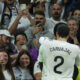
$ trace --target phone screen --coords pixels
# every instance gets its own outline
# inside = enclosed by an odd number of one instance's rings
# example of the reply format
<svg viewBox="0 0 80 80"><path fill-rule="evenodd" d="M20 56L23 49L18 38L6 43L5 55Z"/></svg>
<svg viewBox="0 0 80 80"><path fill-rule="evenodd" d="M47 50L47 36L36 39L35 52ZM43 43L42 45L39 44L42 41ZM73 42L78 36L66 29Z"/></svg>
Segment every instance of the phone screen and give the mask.
<svg viewBox="0 0 80 80"><path fill-rule="evenodd" d="M21 4L20 6L20 10L25 10L27 8L26 5L27 4Z"/></svg>

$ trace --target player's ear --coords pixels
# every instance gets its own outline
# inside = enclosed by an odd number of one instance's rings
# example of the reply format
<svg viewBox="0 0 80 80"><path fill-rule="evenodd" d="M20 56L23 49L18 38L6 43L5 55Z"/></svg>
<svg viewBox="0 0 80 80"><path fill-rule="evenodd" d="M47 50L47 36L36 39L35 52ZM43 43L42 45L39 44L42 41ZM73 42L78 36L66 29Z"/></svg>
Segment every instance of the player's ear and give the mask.
<svg viewBox="0 0 80 80"><path fill-rule="evenodd" d="M56 39L59 37L58 32L56 32Z"/></svg>
<svg viewBox="0 0 80 80"><path fill-rule="evenodd" d="M70 36L68 34L67 39L68 40Z"/></svg>

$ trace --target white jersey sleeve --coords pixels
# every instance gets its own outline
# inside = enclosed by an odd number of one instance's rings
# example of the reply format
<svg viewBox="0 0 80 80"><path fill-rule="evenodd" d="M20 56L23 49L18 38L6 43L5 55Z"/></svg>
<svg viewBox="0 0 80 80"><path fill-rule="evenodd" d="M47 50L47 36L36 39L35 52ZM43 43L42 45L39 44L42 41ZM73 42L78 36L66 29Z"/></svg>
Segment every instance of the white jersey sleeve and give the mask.
<svg viewBox="0 0 80 80"><path fill-rule="evenodd" d="M39 42L41 45L39 49L39 53L38 60L40 62L42 62L44 58L42 57L44 57L43 54L44 47L44 43L45 43L50 39L47 37L40 37Z"/></svg>
<svg viewBox="0 0 80 80"><path fill-rule="evenodd" d="M46 41L50 39L47 37L41 37L40 36L39 43L42 44Z"/></svg>
<svg viewBox="0 0 80 80"><path fill-rule="evenodd" d="M40 66L38 61L37 61L34 66L34 75L37 73L41 72Z"/></svg>
<svg viewBox="0 0 80 80"><path fill-rule="evenodd" d="M43 45L41 45L39 49L39 51L38 62L43 62Z"/></svg>

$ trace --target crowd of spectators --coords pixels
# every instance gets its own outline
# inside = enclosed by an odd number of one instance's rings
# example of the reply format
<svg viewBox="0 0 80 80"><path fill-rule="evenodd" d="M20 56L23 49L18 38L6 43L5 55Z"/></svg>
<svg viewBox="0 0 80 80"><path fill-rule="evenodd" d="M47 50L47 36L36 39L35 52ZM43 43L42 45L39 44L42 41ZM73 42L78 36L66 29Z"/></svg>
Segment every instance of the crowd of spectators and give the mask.
<svg viewBox="0 0 80 80"><path fill-rule="evenodd" d="M36 67L39 67L36 62L39 53L38 53L40 45L39 40L40 37L47 37L51 39L56 39L56 34L55 36L56 30L55 26L59 23L63 23L68 24L68 26L70 29L70 33L68 41L69 43L74 44L80 46L80 0L0 0L0 80L41 80L41 70L40 70ZM80 77L79 79L76 80L80 80ZM12 67L11 65L12 63Z"/></svg>

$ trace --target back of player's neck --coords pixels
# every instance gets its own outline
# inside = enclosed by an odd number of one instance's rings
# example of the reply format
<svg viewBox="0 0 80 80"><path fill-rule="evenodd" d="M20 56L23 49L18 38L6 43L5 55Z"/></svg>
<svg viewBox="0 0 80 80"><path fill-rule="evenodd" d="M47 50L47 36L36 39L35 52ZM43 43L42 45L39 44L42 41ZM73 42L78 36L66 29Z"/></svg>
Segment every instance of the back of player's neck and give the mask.
<svg viewBox="0 0 80 80"><path fill-rule="evenodd" d="M57 40L64 41L68 42L67 41L67 38L63 38L59 37L61 38L57 38Z"/></svg>

